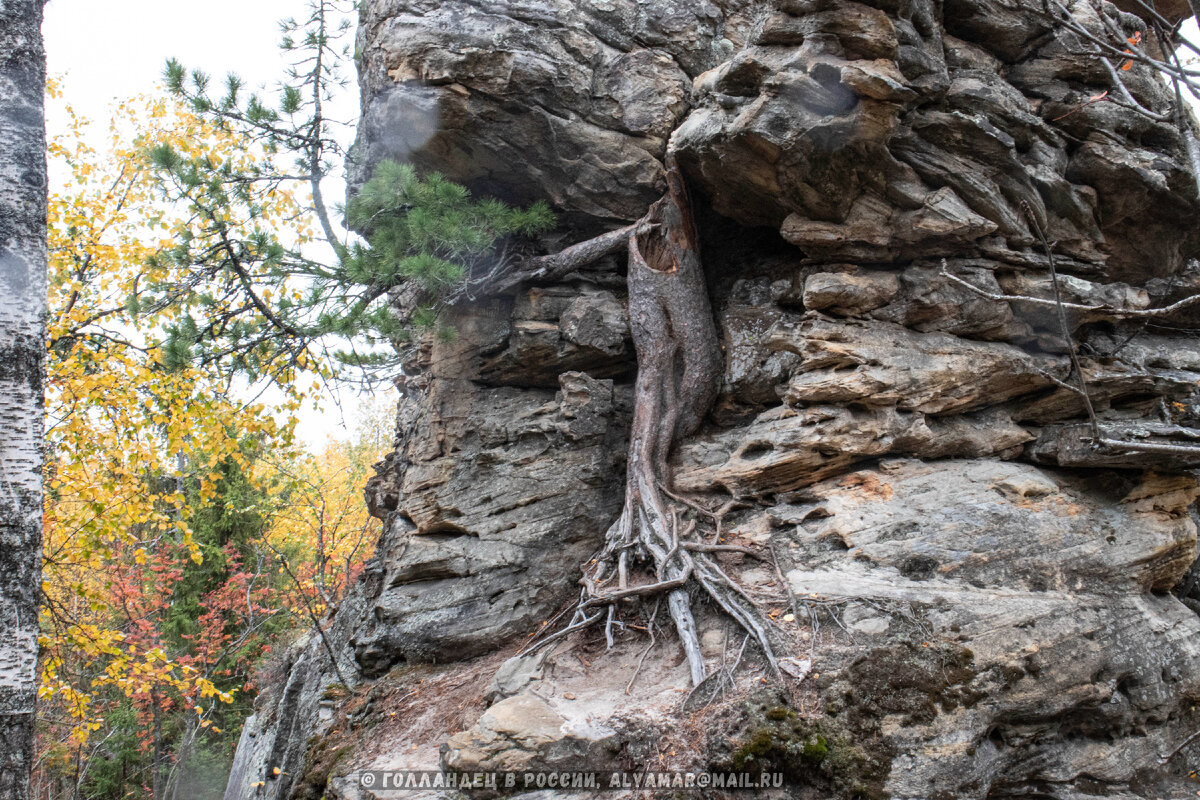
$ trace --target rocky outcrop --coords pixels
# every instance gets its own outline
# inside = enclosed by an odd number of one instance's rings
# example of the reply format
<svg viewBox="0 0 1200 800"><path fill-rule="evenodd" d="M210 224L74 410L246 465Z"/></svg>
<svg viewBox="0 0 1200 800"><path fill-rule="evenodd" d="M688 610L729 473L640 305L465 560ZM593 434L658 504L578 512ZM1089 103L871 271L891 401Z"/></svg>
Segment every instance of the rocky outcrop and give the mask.
<svg viewBox="0 0 1200 800"><path fill-rule="evenodd" d="M690 105L693 76L719 62L732 45L721 36L726 24L721 7L709 1L673 0L653 3L540 0L520 2L429 2L366 3L360 20L361 82L364 96L360 162L366 168L384 158L408 158L419 166L436 168L487 193L519 201L548 199L571 218L590 225L637 219L660 193L666 143ZM473 128L469 142L459 133ZM548 144L531 150L530 142Z"/></svg>
<svg viewBox="0 0 1200 800"><path fill-rule="evenodd" d="M572 371L559 373L559 391L486 385L435 370L409 375L405 397L403 445L388 466L401 474L387 523L393 548L370 579L370 622L355 634L355 656L365 673L374 677L401 660L436 661L485 653L527 632L556 611L563 598L563 578L590 556L603 523L594 511L618 502L620 454L623 450L621 395L611 381ZM463 338L455 345L434 346L429 364L454 365L467 377L480 358L477 342ZM488 326L493 319L482 313L476 319L459 318L461 331L477 320ZM518 325L514 325L509 351L523 348ZM553 362L534 359L535 369L551 368Z"/></svg>
<svg viewBox="0 0 1200 800"><path fill-rule="evenodd" d="M375 0L363 4L359 41L363 107L353 182L383 158L403 158L512 201L549 200L564 223L547 248L637 219L660 193L665 153L674 152L692 187L725 366L720 395L704 427L673 453L674 490L696 506L707 537L738 548L713 557L772 621L784 676L778 684L719 611L697 602L701 644L713 679L691 692L687 663L653 601L623 607L611 650L602 632L580 632L539 653L521 653L532 635L561 627L581 571L619 511L634 362L619 261L457 307L450 340L431 337L407 355L395 448L367 489L369 507L387 522L373 560L328 627L344 686L319 639L299 643L246 728L226 798L386 798L357 779L367 769L621 768L779 769L789 781L778 797L990 798L1177 797L1192 793L1187 766L1199 756L1200 626L1194 511L1200 402L1196 311L1127 319L1092 309L1067 314L1083 375L1073 375L1039 229L1047 236L1066 303L1146 311L1200 291L1197 183L1176 128L1093 98L1113 87L1061 26L1017 4L987 0L807 0L676 2L669 0ZM1172 94L1137 65L1122 74L1139 103L1163 113ZM1075 0L1072 19L1095 30L1111 5ZM1094 442L1081 376L1103 441ZM1134 14L1114 20L1149 37Z"/></svg>
<svg viewBox="0 0 1200 800"><path fill-rule="evenodd" d="M1198 493L1192 476L1125 476L1122 485L1107 483L1116 477L1044 471L1027 465L953 461L930 464L900 461L853 474L812 491L819 501L798 526L788 580L795 595L842 603L855 641L844 670L824 675L826 711L879 725L900 754L886 785L894 797L1019 797L1041 781L1047 797L1073 797L1092 781L1126 788L1127 796L1157 795L1150 772L1196 724L1175 704L1200 689L1200 654L1190 643L1200 621L1167 592L1195 557L1195 531L1186 509ZM1116 501L1101 512L1094 500L1098 493ZM931 658L923 652L940 645L948 650Z"/></svg>

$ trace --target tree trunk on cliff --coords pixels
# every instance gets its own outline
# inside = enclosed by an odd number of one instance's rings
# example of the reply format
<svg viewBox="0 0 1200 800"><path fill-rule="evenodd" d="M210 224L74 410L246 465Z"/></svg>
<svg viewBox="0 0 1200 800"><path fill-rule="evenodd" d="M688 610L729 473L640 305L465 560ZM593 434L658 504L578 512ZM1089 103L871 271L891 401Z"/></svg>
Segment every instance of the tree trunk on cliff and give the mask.
<svg viewBox="0 0 1200 800"><path fill-rule="evenodd" d="M628 235L628 283L630 323L638 363L623 512L607 533L605 546L590 575L585 574L586 596L579 610L585 620L590 609L606 606L610 624L620 600L666 591L669 610L686 653L694 686L706 677L688 591L689 585L698 585L757 639L773 668L775 663L765 630L748 597L689 538L695 524L684 522L683 509L671 501L668 458L675 443L696 430L718 394L723 362L699 253L699 243L685 181L671 157L667 157L667 192ZM630 585L629 567L638 563L653 565L655 580L650 584Z"/></svg>
<svg viewBox="0 0 1200 800"><path fill-rule="evenodd" d="M44 324L46 309L46 187L43 100L45 66L41 32L43 0L3 0L0 4L0 800L24 800L29 797L29 777L34 755L34 719L41 548Z"/></svg>

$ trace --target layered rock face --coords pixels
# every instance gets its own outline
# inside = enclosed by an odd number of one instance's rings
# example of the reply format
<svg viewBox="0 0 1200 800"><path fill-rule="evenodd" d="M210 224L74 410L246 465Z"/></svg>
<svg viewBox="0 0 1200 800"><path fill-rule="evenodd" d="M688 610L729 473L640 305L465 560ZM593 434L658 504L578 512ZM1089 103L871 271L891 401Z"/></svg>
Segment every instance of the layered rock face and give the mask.
<svg viewBox="0 0 1200 800"><path fill-rule="evenodd" d="M674 453L675 491L715 513L699 522L766 561L721 554L721 564L775 622L786 676L777 686L729 621L700 602L701 640L717 680L691 694L684 656L651 604L627 607L611 651L600 632L575 634L545 653L515 656L577 596L579 571L619 513L634 361L620 259L454 310L454 340L430 340L411 353L402 382L398 445L367 492L386 529L364 578L332 621L327 641L302 641L246 729L227 797L390 797L361 783L362 770L447 766L465 770L589 766L782 769L789 780L777 797L997 798L1176 797L1195 792L1187 777L1200 755L1187 738L1200 728L1200 593L1194 565L1200 362L1195 311L1120 319L1096 309L1067 314L1102 437L1144 445L1096 447L1054 304L1046 246L1051 248L1066 303L1149 310L1200 291L1197 185L1178 129L1095 97L1113 89L1109 75L1062 26L1017 5L987 0L676 2L669 0L375 0L363 4L359 41L363 105L356 180L382 158L403 158L512 201L549 200L563 215L558 244L638 219L662 190L663 158L672 151L692 184L726 368L721 394L704 428ZM1122 73L1130 93L1151 110L1168 112L1173 93L1137 66ZM1098 33L1105 13L1131 35L1146 28L1137 16L1076 0L1072 18ZM349 687L328 664L330 642Z"/></svg>

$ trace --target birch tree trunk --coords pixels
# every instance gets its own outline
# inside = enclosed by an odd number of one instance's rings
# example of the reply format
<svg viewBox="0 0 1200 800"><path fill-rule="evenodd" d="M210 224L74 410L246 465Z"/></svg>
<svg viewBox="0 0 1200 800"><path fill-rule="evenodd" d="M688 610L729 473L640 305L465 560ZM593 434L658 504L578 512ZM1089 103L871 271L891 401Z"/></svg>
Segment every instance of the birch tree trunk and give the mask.
<svg viewBox="0 0 1200 800"><path fill-rule="evenodd" d="M44 332L47 299L46 192L45 138L43 112L45 65L41 31L43 0L0 0L0 800L27 800L34 753L34 722L42 520L43 408Z"/></svg>

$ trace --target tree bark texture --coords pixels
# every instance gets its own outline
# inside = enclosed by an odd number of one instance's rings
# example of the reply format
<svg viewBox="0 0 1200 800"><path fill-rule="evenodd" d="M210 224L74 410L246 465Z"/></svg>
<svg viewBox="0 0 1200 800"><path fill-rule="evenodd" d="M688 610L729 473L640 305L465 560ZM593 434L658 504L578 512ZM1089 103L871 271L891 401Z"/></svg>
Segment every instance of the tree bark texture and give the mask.
<svg viewBox="0 0 1200 800"><path fill-rule="evenodd" d="M698 685L706 676L688 588L697 585L756 638L773 668L774 660L764 625L749 598L705 553L687 547L694 524L685 522L684 509L671 501L668 458L675 443L696 431L717 395L723 371L723 361L699 252L698 237L683 175L670 159L667 172L668 191L628 235L628 284L630 324L638 363L623 512L607 533L605 546L591 575L585 575L586 596L580 611L606 604L611 622L618 602L627 598L665 591L671 616L687 656L693 684ZM650 584L630 585L630 568L637 563L652 566L655 579Z"/></svg>
<svg viewBox="0 0 1200 800"><path fill-rule="evenodd" d="M45 63L41 31L43 0L0 0L0 800L24 800L29 797L29 776L34 754L34 723L42 520L43 404L44 335L47 295L45 132L43 118Z"/></svg>

